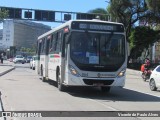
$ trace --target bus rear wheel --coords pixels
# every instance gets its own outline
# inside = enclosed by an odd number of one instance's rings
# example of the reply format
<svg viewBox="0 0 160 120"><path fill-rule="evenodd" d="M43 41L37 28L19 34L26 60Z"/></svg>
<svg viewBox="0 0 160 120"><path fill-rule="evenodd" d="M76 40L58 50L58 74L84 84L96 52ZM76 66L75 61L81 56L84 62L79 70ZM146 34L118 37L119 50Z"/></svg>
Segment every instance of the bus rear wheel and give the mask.
<svg viewBox="0 0 160 120"><path fill-rule="evenodd" d="M46 80L44 76L43 75L43 66L41 66L41 78L43 82L46 82Z"/></svg>
<svg viewBox="0 0 160 120"><path fill-rule="evenodd" d="M101 86L101 91L104 92L110 92L111 87L107 86Z"/></svg>

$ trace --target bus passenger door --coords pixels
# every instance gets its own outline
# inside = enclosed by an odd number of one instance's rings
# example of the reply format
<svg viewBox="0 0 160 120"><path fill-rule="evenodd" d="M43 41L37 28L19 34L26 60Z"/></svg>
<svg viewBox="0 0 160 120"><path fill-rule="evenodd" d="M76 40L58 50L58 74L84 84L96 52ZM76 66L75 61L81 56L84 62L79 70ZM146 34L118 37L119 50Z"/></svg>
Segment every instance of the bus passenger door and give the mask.
<svg viewBox="0 0 160 120"><path fill-rule="evenodd" d="M62 83L64 83L65 77L66 74L65 74L67 62L67 43L66 45L67 34L64 34L62 44L62 52L61 56L62 54L61 68L61 75Z"/></svg>
<svg viewBox="0 0 160 120"><path fill-rule="evenodd" d="M37 40L37 47L38 45L37 50L36 62L35 66L36 64L35 69L37 74L40 74L40 56L41 50L41 46L42 44L40 39L38 42Z"/></svg>
<svg viewBox="0 0 160 120"><path fill-rule="evenodd" d="M45 54L45 77L48 77L48 70L49 56L49 49L50 41L50 37L48 37L46 41L46 45Z"/></svg>

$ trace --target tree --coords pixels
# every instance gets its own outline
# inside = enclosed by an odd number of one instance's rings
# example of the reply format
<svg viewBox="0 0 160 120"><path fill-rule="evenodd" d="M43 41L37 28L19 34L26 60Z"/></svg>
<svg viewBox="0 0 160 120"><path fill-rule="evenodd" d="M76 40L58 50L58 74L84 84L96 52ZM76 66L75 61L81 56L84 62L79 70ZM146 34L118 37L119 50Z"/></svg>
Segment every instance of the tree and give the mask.
<svg viewBox="0 0 160 120"><path fill-rule="evenodd" d="M88 13L94 13L98 15L99 17L100 15L100 19L103 20L108 20L109 15L108 14L107 10L106 10L102 8L98 8L88 11Z"/></svg>
<svg viewBox="0 0 160 120"><path fill-rule="evenodd" d="M150 10L151 10L155 13L159 13L160 11L160 0L147 0L146 2Z"/></svg>
<svg viewBox="0 0 160 120"><path fill-rule="evenodd" d="M156 31L150 28L150 27L143 26L139 26L137 27L133 29L132 28L131 34L129 38L130 42L130 47L131 51L130 55L132 59L136 59L141 56L142 53L144 49L148 50L150 44L151 46L159 37L159 31ZM145 57L147 57L148 54L147 53Z"/></svg>
<svg viewBox="0 0 160 120"><path fill-rule="evenodd" d="M8 11L6 10L1 9L0 12L0 22L2 22L5 17L6 19L8 15Z"/></svg>
<svg viewBox="0 0 160 120"><path fill-rule="evenodd" d="M98 8L88 11L88 13L92 13L103 14L108 14L106 10L102 8Z"/></svg>
<svg viewBox="0 0 160 120"><path fill-rule="evenodd" d="M108 11L111 16L112 20L115 21L123 23L126 29L126 37L131 47L131 53L128 60L131 58L137 58L142 52L143 48L147 48L151 43L155 42L155 37L151 38L152 35L153 37L155 33L151 30L148 27L147 29L143 28L136 28L134 29L131 34L131 30L135 27L135 23L138 23L139 21L143 21L147 23L150 26L154 25L154 26L159 23L160 23L160 15L159 17L160 9L160 0L110 0L110 4L107 8ZM148 39L146 37L147 35L151 35ZM138 45L142 42L145 45ZM143 32L140 31L142 30ZM147 41L142 41L145 40ZM130 36L130 40L129 38ZM139 39L139 43L138 41ZM140 33L142 34L139 34Z"/></svg>
<svg viewBox="0 0 160 120"><path fill-rule="evenodd" d="M147 0L146 2L149 10L150 12L151 15L152 13L152 18L149 19L151 20L148 20L150 25L151 24L152 24L157 27L158 24L159 26L160 22L160 0Z"/></svg>
<svg viewBox="0 0 160 120"><path fill-rule="evenodd" d="M109 13L110 14L111 14L112 21L115 21L123 23L126 29L127 40L130 35L131 28L133 27L136 22L142 19L149 17L150 13L149 15L148 9L146 5L147 5L145 1L146 0L110 0L110 4L107 8L107 9Z"/></svg>
<svg viewBox="0 0 160 120"><path fill-rule="evenodd" d="M33 44L32 48L29 48L21 47L20 51L25 53L29 55L34 55L36 53L36 49L34 45Z"/></svg>

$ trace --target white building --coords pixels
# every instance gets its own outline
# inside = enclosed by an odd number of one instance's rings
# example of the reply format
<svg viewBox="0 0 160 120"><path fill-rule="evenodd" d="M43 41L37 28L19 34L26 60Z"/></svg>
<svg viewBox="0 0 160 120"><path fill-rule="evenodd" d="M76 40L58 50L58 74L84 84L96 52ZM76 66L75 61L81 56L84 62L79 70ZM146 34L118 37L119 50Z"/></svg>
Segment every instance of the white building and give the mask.
<svg viewBox="0 0 160 120"><path fill-rule="evenodd" d="M0 41L0 45L2 46L0 46L3 51L4 48L4 50L10 47L11 46L13 46L13 42L14 38L13 40L14 36L14 27L13 20L5 20L3 23L3 32L2 37L3 35L2 41Z"/></svg>
<svg viewBox="0 0 160 120"><path fill-rule="evenodd" d="M36 41L38 37L39 36L44 33L52 29L51 28L51 27L40 23L30 22L32 21L16 20L4 20L3 25L3 38L4 39L0 40L0 49L6 50L7 49L11 47L9 46L14 46L17 48L15 49L20 49L21 47L30 48L34 45L36 45Z"/></svg>

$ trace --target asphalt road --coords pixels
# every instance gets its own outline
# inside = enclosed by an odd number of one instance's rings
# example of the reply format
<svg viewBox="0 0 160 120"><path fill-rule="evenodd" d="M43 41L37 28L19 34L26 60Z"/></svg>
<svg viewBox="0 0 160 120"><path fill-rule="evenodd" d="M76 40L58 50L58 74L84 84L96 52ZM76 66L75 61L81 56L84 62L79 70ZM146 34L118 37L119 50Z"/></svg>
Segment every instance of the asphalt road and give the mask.
<svg viewBox="0 0 160 120"><path fill-rule="evenodd" d="M29 69L29 64L15 64L16 69L9 73L1 76L0 81L0 90L2 93L2 100L5 111L160 111L160 91L150 91L149 87L148 82L144 82L141 78L139 72L134 72L129 70L127 71L126 84L124 88L112 88L110 93L102 93L99 88L75 87L67 88L66 92L60 92L57 88L53 83L42 82L39 76L37 76L34 70ZM107 119L126 119L126 120L131 119L144 119L150 120L150 117L142 117L116 118L118 117L111 118L107 117ZM73 119L85 119L82 117L78 118L72 118ZM98 119L94 117L90 118L84 118L87 119ZM160 119L155 117L152 119ZM55 118L58 119L65 119L63 118ZM70 120L71 118L64 118ZM102 117L100 119L106 119ZM44 119L50 119L49 117Z"/></svg>

